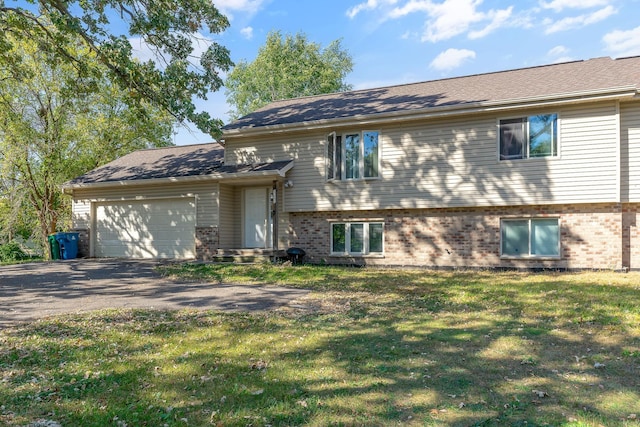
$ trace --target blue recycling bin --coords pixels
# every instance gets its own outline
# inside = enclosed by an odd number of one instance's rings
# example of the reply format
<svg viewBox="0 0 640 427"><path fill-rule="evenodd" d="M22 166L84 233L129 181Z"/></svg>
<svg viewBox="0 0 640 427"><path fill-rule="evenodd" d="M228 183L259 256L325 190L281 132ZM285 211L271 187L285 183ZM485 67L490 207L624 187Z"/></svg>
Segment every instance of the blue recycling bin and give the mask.
<svg viewBox="0 0 640 427"><path fill-rule="evenodd" d="M76 259L78 251L78 247L79 233L71 232L61 233L56 233L55 237L58 242L60 248L60 252L61 258L66 260L71 259Z"/></svg>

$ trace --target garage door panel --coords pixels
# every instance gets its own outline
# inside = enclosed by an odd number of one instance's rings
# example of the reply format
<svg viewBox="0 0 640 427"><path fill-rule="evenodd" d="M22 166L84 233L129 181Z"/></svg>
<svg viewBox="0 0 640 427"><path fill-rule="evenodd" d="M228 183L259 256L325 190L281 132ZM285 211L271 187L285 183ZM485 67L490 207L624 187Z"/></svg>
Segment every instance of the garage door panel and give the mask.
<svg viewBox="0 0 640 427"><path fill-rule="evenodd" d="M111 257L142 258L193 258L195 254L195 234L196 214L195 199L173 199L171 200L136 201L101 203L96 206L96 256Z"/></svg>

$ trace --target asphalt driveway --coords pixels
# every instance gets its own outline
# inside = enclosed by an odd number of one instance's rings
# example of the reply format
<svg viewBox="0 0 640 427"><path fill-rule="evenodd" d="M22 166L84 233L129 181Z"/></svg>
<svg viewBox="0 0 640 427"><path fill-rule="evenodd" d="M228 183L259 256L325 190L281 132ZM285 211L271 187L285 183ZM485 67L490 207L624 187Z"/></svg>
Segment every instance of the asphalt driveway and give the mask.
<svg viewBox="0 0 640 427"><path fill-rule="evenodd" d="M198 309L212 309L232 311L271 310L289 304L308 293L308 291L290 288L224 284L182 283L163 278L153 269L159 264L154 261L91 260L68 260L55 262L0 266L0 328L19 322L32 320L63 313L73 313L111 308Z"/></svg>

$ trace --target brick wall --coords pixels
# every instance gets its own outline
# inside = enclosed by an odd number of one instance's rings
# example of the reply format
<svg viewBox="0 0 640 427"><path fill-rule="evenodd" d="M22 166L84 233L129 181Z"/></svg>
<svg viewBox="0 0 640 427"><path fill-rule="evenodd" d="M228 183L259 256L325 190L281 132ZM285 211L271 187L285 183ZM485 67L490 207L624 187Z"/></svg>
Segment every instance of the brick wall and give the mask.
<svg viewBox="0 0 640 427"><path fill-rule="evenodd" d="M427 266L432 267L483 267L620 269L624 267L640 268L640 248L634 249L640 243L635 221L640 204L582 204L576 205L451 209L390 210L372 211L291 213L288 231L289 245L303 248L307 253L307 261L313 262ZM527 218L531 217L559 217L561 231L561 253L559 259L500 259L500 218ZM362 221L381 220L385 226L384 243L385 252L383 257L376 256L355 258L330 256L330 226L333 221Z"/></svg>
<svg viewBox="0 0 640 427"><path fill-rule="evenodd" d="M202 260L209 260L216 256L219 245L219 236L218 227L213 226L211 227L196 227L196 258Z"/></svg>
<svg viewBox="0 0 640 427"><path fill-rule="evenodd" d="M637 224L637 215L640 210L640 204L623 204L622 221L623 266L631 269L640 270L640 233Z"/></svg>

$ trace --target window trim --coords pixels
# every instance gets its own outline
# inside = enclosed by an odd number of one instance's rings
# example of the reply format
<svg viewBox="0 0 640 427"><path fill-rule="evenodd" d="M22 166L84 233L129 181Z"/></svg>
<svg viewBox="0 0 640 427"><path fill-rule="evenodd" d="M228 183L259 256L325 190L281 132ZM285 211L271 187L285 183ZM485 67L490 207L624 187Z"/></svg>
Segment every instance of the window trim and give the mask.
<svg viewBox="0 0 640 427"><path fill-rule="evenodd" d="M557 216L543 217L518 217L500 218L499 243L500 258L503 259L517 259L515 260L532 259L539 260L548 259L557 260L562 258L562 244L561 240L562 236L562 229L561 218ZM539 220L554 220L554 218L557 222L558 231L557 236L557 243L558 255L543 255L531 254L531 250L532 222ZM515 222L518 221L528 221L528 254L524 255L519 255L503 254L503 224L506 222Z"/></svg>
<svg viewBox="0 0 640 427"><path fill-rule="evenodd" d="M537 159L559 159L561 156L561 115L559 111L553 112L546 112L508 116L502 117L498 117L496 121L496 137L497 141L496 148L496 155L498 162L521 161L534 161ZM556 154L547 156L530 156L529 125L529 119L532 117L542 115L556 115L555 130L555 150ZM516 119L526 119L525 125L526 139L526 147L523 147L526 151L525 155L521 158L502 158L501 149L501 122Z"/></svg>
<svg viewBox="0 0 640 427"><path fill-rule="evenodd" d="M330 252L330 256L365 257L379 257L384 256L385 250L385 226L384 221L329 221L330 231L330 239L329 244ZM363 225L363 233L362 252L351 252L351 225ZM370 225L382 225L382 234L381 251L377 252L370 252ZM336 252L333 250L334 244L334 225L345 225L345 251L341 252Z"/></svg>
<svg viewBox="0 0 640 427"><path fill-rule="evenodd" d="M351 181L378 180L382 178L381 167L382 148L381 144L382 140L382 134L380 130L368 129L364 129L356 131L344 131L339 134L335 131L328 134L326 139L327 145L325 159L325 173L326 181L330 182L337 181ZM364 136L368 133L376 133L378 137L377 140L377 162L375 166L378 175L369 177L365 176L365 145ZM358 135L359 139L358 146L358 159L357 178L347 178L346 149L346 135Z"/></svg>

